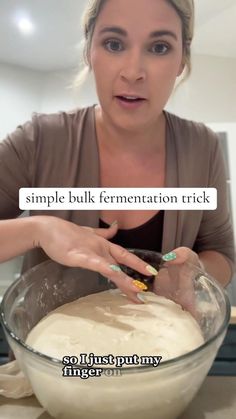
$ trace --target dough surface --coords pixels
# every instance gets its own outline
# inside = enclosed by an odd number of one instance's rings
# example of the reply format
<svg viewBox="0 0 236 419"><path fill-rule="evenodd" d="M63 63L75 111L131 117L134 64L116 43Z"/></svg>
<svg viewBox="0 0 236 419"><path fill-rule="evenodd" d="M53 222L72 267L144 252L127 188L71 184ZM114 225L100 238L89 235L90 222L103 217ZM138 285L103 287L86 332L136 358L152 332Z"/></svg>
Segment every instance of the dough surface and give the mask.
<svg viewBox="0 0 236 419"><path fill-rule="evenodd" d="M195 349L204 342L199 326L192 316L178 305L172 301L149 292L145 293L146 303L141 305L132 303L118 290L110 290L80 298L71 303L62 306L50 313L44 318L32 329L27 338L26 343L35 349L47 355L61 360L65 356L75 356L79 357L81 353L92 353L104 356L110 354L116 356L137 354L138 356L153 355L162 356L162 361L176 357Z"/></svg>

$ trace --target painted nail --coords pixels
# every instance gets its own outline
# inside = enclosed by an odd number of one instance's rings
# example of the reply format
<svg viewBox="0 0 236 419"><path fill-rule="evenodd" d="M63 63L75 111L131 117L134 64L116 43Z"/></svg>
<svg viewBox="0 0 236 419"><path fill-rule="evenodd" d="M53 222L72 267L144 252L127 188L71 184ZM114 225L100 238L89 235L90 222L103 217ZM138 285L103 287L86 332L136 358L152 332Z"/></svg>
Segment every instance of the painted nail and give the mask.
<svg viewBox="0 0 236 419"><path fill-rule="evenodd" d="M121 272L122 271L120 267L117 265L111 264L113 265L109 265L109 266L113 271L117 272Z"/></svg>
<svg viewBox="0 0 236 419"><path fill-rule="evenodd" d="M153 267L151 265L147 265L146 268L147 271L153 275L157 275L158 273L158 271Z"/></svg>
<svg viewBox="0 0 236 419"><path fill-rule="evenodd" d="M137 297L142 303L146 303L146 299L144 293L140 292L141 293L137 293Z"/></svg>
<svg viewBox="0 0 236 419"><path fill-rule="evenodd" d="M111 227L116 226L118 223L118 221L116 220L113 222L112 223L110 226Z"/></svg>
<svg viewBox="0 0 236 419"><path fill-rule="evenodd" d="M137 280L133 280L132 283L134 285L144 291L148 289L148 287L143 283Z"/></svg>
<svg viewBox="0 0 236 419"><path fill-rule="evenodd" d="M166 254L161 258L165 261L170 261L175 260L177 256L175 252L170 252Z"/></svg>

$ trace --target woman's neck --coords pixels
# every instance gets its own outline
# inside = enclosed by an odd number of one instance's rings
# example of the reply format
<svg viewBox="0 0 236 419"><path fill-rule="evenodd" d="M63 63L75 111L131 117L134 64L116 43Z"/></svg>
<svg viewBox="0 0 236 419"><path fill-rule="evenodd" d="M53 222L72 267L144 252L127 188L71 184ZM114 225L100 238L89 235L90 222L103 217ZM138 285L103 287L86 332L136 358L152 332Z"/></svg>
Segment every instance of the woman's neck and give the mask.
<svg viewBox="0 0 236 419"><path fill-rule="evenodd" d="M133 130L127 130L114 126L106 117L103 113L100 107L95 107L95 118L97 135L99 146L112 154L121 154L126 153L151 155L162 152L165 146L166 119L163 112L157 119L152 126L141 129Z"/></svg>

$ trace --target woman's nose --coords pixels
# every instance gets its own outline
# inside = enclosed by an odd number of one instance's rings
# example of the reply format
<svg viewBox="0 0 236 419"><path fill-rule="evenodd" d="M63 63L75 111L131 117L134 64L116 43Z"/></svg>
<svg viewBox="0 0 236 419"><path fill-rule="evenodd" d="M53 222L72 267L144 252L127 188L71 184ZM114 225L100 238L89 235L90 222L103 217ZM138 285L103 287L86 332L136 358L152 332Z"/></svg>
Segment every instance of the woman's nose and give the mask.
<svg viewBox="0 0 236 419"><path fill-rule="evenodd" d="M120 73L121 78L126 80L130 82L145 80L146 76L146 72L144 66L143 58L140 52L136 51L131 51L133 52L127 52L127 56L124 59Z"/></svg>

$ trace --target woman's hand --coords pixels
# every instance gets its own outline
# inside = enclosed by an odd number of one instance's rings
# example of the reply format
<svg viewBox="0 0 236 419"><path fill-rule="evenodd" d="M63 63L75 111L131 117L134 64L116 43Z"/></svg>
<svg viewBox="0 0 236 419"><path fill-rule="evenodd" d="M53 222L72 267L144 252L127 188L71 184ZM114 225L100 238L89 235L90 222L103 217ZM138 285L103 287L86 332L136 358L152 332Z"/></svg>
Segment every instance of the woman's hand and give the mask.
<svg viewBox="0 0 236 419"><path fill-rule="evenodd" d="M186 247L180 247L163 256L164 265L160 270L154 281L153 290L156 294L164 296L174 301L179 304L185 309L190 312L195 316L195 303L193 279L196 271L194 267L196 265L202 268L198 255L190 249Z"/></svg>
<svg viewBox="0 0 236 419"><path fill-rule="evenodd" d="M110 228L106 229L99 228L95 229L88 227L82 227L56 217L39 216L34 218L37 224L36 233L34 240L34 245L42 248L51 259L61 264L73 267L80 267L92 270L98 272L116 284L132 301L140 303L137 294L142 290L132 283L133 279L120 270L119 264L126 265L147 276L155 274L154 269L136 256L125 249L108 241L111 238L117 233L117 224L113 224Z"/></svg>

